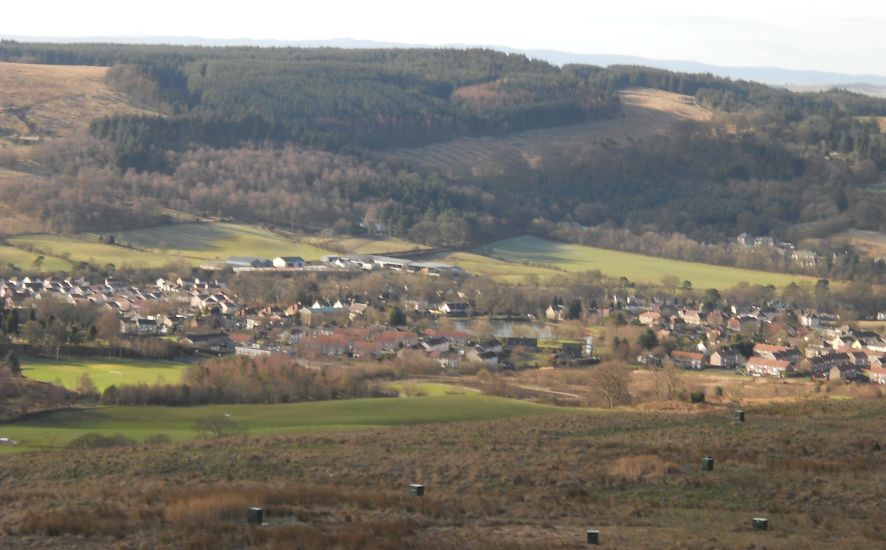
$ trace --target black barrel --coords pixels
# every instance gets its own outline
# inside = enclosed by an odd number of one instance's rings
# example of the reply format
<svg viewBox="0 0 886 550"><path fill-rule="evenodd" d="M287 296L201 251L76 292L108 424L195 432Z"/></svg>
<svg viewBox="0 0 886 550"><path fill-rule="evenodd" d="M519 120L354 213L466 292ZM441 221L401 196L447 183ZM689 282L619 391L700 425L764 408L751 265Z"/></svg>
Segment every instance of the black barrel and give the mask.
<svg viewBox="0 0 886 550"><path fill-rule="evenodd" d="M587 530L587 543L591 545L599 545L599 530Z"/></svg>
<svg viewBox="0 0 886 550"><path fill-rule="evenodd" d="M247 520L249 524L254 524L261 525L263 522L263 508L257 507L250 507L247 511Z"/></svg>
<svg viewBox="0 0 886 550"><path fill-rule="evenodd" d="M701 466L701 471L713 471L714 467L714 461L713 457L707 456L703 458Z"/></svg>
<svg viewBox="0 0 886 550"><path fill-rule="evenodd" d="M424 492L424 485L420 484L412 483L414 484L410 484L410 491L412 495L417 496L423 496Z"/></svg>

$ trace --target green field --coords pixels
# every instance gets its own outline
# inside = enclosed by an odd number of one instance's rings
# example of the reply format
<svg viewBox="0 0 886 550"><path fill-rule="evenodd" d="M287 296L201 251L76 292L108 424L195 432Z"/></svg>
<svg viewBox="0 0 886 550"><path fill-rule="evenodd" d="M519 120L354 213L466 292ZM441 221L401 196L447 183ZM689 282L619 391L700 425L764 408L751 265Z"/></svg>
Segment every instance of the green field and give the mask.
<svg viewBox="0 0 886 550"><path fill-rule="evenodd" d="M464 252L457 252L436 257L435 260L458 266L470 273L485 276L491 277L513 283L520 282L528 276L534 276L543 279L554 275L563 274L555 270L541 266L534 266L502 260L479 254Z"/></svg>
<svg viewBox="0 0 886 550"><path fill-rule="evenodd" d="M450 384L423 382L408 382L402 382L392 383L389 387L399 392L401 397L420 396L478 395L480 390Z"/></svg>
<svg viewBox="0 0 886 550"><path fill-rule="evenodd" d="M72 236L45 234L22 235L8 239L11 244L33 247L42 251L49 256L43 266L43 271L65 268L69 265L58 257L67 253L73 261L84 261L101 266L111 263L116 266L145 267L159 267L179 260L194 265L220 262L231 256L258 256L270 258L278 256L300 256L307 260L316 260L328 252L311 244L296 242L259 227L240 224L182 223L137 230L114 232L114 237L117 244L113 245L100 241L99 236L107 238L110 234L83 234ZM13 263L23 268L30 267L34 256L28 253L26 258ZM0 249L0 259L6 253ZM25 252L12 249L21 254Z"/></svg>
<svg viewBox="0 0 886 550"><path fill-rule="evenodd" d="M4 245L0 245L0 266L5 267L11 264L27 272L33 271L34 260L37 258L38 254L19 249L12 246ZM45 272L60 271L66 270L70 268L71 264L60 258L49 256L44 258L40 270Z"/></svg>
<svg viewBox="0 0 886 550"><path fill-rule="evenodd" d="M94 236L66 236L47 234L33 234L9 238L8 241L13 244L32 247L49 256L57 258L63 254L68 254L70 259L74 261L84 261L94 265L101 266L112 264L117 267L127 266L134 267L156 267L168 264L177 258L147 251L136 250L102 243ZM43 271L50 271L48 263L43 265Z"/></svg>
<svg viewBox="0 0 886 550"><path fill-rule="evenodd" d="M440 396L409 398L377 398L276 405L215 405L192 407L134 406L59 411L40 415L24 420L0 425L0 436L18 440L19 446L0 448L0 452L20 451L32 448L63 446L76 437L92 431L108 435L120 433L137 440L142 440L150 436L165 434L174 440L184 440L198 437L193 425L197 420L209 417L225 415L251 433L281 433L305 431L352 429L433 423L488 420L516 416L561 414L575 410L502 398L478 395L468 392L463 396Z"/></svg>
<svg viewBox="0 0 886 550"><path fill-rule="evenodd" d="M60 381L63 386L72 389L77 388L83 374L87 372L100 392L112 385L132 385L142 383L153 384L160 379L167 383L178 383L188 364L163 361L116 359L53 360L38 358L23 358L22 365L24 376L36 380L48 382Z"/></svg>
<svg viewBox="0 0 886 550"><path fill-rule="evenodd" d="M130 244L137 248L167 254L172 254L201 261L224 260L231 256L244 255L271 258L279 256L300 256L306 260L316 260L330 252L311 244L293 241L261 227L241 224L219 223L190 223L161 226L146 229L116 232L115 237L119 242Z"/></svg>
<svg viewBox="0 0 886 550"><path fill-rule="evenodd" d="M792 281L814 283L815 279L810 277L742 269L660 258L573 244L553 242L534 236L522 236L499 241L480 248L475 252L499 262L484 267L487 273L502 276L524 275L526 269L535 269L547 265L577 273L598 270L609 276L626 277L632 281L658 283L666 276L676 276L683 280L690 280L694 288L730 288L744 281L751 284L785 286ZM514 272L510 271L510 265L515 265ZM471 267L463 266L470 271Z"/></svg>

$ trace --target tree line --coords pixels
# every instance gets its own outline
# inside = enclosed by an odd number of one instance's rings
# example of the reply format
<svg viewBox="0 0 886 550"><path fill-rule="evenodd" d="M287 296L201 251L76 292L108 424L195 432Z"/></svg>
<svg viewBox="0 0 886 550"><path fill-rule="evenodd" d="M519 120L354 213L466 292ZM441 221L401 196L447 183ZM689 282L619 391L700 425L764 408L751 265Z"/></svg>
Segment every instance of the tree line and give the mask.
<svg viewBox="0 0 886 550"><path fill-rule="evenodd" d="M276 355L256 358L237 356L210 360L188 367L180 384L170 384L110 386L100 396L100 403L118 405L160 405L179 406L213 404L233 404L256 403L267 404L374 397L391 397L397 394L382 387L378 382L392 378L394 374L391 368L326 367L322 369L307 368L288 357Z"/></svg>

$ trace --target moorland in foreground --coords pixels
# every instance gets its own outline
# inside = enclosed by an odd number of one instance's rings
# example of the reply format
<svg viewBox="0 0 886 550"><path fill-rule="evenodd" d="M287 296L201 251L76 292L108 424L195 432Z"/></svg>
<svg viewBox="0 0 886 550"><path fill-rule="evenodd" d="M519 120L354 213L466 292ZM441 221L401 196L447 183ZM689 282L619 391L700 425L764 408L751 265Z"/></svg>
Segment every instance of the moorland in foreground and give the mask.
<svg viewBox="0 0 886 550"><path fill-rule="evenodd" d="M884 401L813 399L748 408L746 423L735 423L731 408L701 408L691 412L587 411L546 416L298 434L245 435L72 453L51 452L4 455L0 481L4 488L0 526L10 547L205 548L253 546L275 548L349 547L388 548L466 547L583 548L587 529L600 529L602 544L615 548L729 548L882 547L886 536L878 520L886 491L886 471L882 467ZM248 526L245 513L248 506L265 507L267 527ZM426 484L425 497L410 496L407 486L414 481ZM769 531L752 530L752 517L768 517ZM712 473L699 469L705 455L716 458Z"/></svg>

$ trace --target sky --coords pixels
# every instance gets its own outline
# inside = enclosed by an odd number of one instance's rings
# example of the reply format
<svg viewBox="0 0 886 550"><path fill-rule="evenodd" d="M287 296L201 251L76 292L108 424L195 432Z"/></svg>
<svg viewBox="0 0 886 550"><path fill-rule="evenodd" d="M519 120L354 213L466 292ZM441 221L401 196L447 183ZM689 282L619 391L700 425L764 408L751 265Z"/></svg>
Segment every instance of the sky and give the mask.
<svg viewBox="0 0 886 550"><path fill-rule="evenodd" d="M43 0L31 2L8 2L0 19L0 37L17 36L62 37L125 37L180 36L227 39L321 40L343 38L426 45L494 45L525 49L550 49L574 53L631 55L657 59L688 60L724 66L762 66L859 74L886 75L886 0L796 1L766 0L744 0L740 2L635 0L628 2L608 2L549 0L541 2L454 0L433 3L416 0L288 0L153 0L144 3L115 0Z"/></svg>

